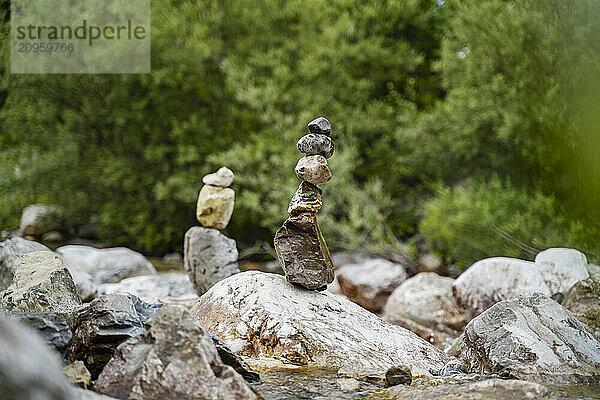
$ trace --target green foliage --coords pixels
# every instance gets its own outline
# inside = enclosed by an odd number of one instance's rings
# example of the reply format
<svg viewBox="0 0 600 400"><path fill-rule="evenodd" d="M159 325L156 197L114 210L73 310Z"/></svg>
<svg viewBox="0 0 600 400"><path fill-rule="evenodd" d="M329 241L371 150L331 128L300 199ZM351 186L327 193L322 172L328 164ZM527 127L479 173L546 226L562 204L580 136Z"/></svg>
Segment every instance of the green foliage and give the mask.
<svg viewBox="0 0 600 400"><path fill-rule="evenodd" d="M443 187L438 189L436 198L428 203L425 208L425 217L420 224L420 230L430 243L449 261L455 261L463 268L480 259L495 256L509 256L532 260L539 251L551 247L577 247L592 258L598 257L597 248L582 246L582 226L556 213L557 205L555 199L538 192L530 192L518 189L509 183L503 183L495 176L488 182L473 181L453 188Z"/></svg>

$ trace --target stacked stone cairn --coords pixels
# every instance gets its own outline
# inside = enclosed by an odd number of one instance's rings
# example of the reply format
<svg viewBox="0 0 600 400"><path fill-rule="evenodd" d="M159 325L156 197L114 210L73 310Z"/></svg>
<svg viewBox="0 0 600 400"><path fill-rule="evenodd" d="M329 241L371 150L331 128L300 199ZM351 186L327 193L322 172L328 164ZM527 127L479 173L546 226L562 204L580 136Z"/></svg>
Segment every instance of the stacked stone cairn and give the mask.
<svg viewBox="0 0 600 400"><path fill-rule="evenodd" d="M238 253L235 240L227 237L219 231L228 225L233 211L235 194L234 190L230 188L234 179L234 173L226 167L222 167L217 172L206 175L203 179L204 185L200 191L198 198L196 214L198 220L202 227L196 226L191 228L186 232L184 240L184 265L190 279L199 295L204 293L217 282L239 272L238 263Z"/></svg>
<svg viewBox="0 0 600 400"><path fill-rule="evenodd" d="M275 235L274 244L278 259L288 282L299 285L311 290L325 290L334 278L333 266L330 254L317 222L316 214L322 206L322 192L318 185L328 182L333 177L326 160L334 154L334 144L331 138L331 128L330 123L325 117L319 117L308 124L310 133L302 137L297 144L298 150L305 155L298 162L295 168L295 173L301 181L298 189L292 198L288 210L289 217Z"/></svg>

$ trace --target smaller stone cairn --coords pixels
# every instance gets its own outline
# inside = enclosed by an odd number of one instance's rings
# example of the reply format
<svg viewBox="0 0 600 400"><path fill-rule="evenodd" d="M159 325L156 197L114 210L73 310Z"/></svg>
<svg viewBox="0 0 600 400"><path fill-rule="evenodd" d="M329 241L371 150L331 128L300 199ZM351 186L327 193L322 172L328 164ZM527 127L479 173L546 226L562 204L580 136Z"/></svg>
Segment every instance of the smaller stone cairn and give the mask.
<svg viewBox="0 0 600 400"><path fill-rule="evenodd" d="M235 240L228 238L219 231L227 226L233 213L235 193L230 187L234 179L234 173L226 167L222 167L217 172L206 175L203 179L204 184L198 196L196 215L202 227L196 226L189 229L186 233L184 240L184 265L190 279L198 295L202 295L217 282L239 272L238 263L238 253Z"/></svg>
<svg viewBox="0 0 600 400"><path fill-rule="evenodd" d="M298 150L305 155L298 162L295 168L295 173L301 181L298 189L292 198L287 211L289 216L282 226L276 233L274 240L274 245L278 259L288 282L299 285L312 290L324 290L334 279L333 265L328 249L317 222L316 214L322 206L322 192L318 185L328 182L333 177L326 160L334 154L334 144L331 138L331 127L329 121L322 116L308 123L310 133L302 137L297 144Z"/></svg>

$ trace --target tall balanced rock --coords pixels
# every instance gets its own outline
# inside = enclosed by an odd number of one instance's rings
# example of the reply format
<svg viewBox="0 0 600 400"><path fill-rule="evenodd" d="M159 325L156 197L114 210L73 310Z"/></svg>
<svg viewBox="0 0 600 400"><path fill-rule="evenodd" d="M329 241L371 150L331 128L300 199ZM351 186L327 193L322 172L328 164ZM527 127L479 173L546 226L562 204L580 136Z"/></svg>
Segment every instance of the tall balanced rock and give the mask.
<svg viewBox="0 0 600 400"><path fill-rule="evenodd" d="M334 143L330 136L331 128L329 121L322 116L308 123L310 133L298 140L297 148L307 156L300 159L295 169L295 173L302 182L292 199L288 209L289 217L275 234L274 243L279 262L289 282L313 290L323 290L334 280L333 264L326 244L318 225L316 215L322 205L322 192L316 185L324 183L331 179L331 172L328 167L327 159L333 155Z"/></svg>
<svg viewBox="0 0 600 400"><path fill-rule="evenodd" d="M224 229L229 222L233 211L234 205L235 192L229 186L233 183L234 175L232 171L226 167L222 167L215 173L206 175L203 179L204 185L200 191L197 204L197 219L203 226L209 228Z"/></svg>

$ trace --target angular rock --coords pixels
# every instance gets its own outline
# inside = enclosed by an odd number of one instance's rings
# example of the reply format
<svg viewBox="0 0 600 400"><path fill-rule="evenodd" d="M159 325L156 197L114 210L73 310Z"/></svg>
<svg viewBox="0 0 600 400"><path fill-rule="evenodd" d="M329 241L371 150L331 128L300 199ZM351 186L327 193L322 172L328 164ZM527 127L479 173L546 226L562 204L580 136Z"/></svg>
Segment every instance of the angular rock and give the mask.
<svg viewBox="0 0 600 400"><path fill-rule="evenodd" d="M537 254L535 258L535 263L541 270L545 278L547 284L552 294L565 293L577 282L588 278L587 265L587 260L584 254L577 250L566 248L549 248Z"/></svg>
<svg viewBox="0 0 600 400"><path fill-rule="evenodd" d="M229 187L233 183L234 177L234 173L229 168L225 167L221 167L217 172L205 175L203 178L203 183L209 185L220 187L225 187L223 188Z"/></svg>
<svg viewBox="0 0 600 400"><path fill-rule="evenodd" d="M54 205L34 204L25 208L22 213L19 230L24 235L29 235L38 236L50 231L61 229L63 220L60 209Z"/></svg>
<svg viewBox="0 0 600 400"><path fill-rule="evenodd" d="M13 316L15 319L24 325L26 325L33 329L44 341L48 345L55 348L61 354L65 352L72 338L72 333L70 328L65 320L56 314L45 312L39 313L24 313Z"/></svg>
<svg viewBox="0 0 600 400"><path fill-rule="evenodd" d="M577 318L588 326L598 339L600 339L600 271L591 271L590 275L588 279L580 281L571 287L564 298L563 306L570 310Z"/></svg>
<svg viewBox="0 0 600 400"><path fill-rule="evenodd" d="M149 275L156 274L156 270L150 261L141 254L128 248L123 247L119 247L100 249L84 245L66 245L55 250L60 254L71 271L77 272L82 271L89 273L92 277L96 285L104 283L113 283L132 276Z"/></svg>
<svg viewBox="0 0 600 400"><path fill-rule="evenodd" d="M199 222L205 227L209 228L224 229L228 224L232 215L234 206L235 192L230 188L219 187L208 185L204 185L200 191L197 203L196 215Z"/></svg>
<svg viewBox="0 0 600 400"><path fill-rule="evenodd" d="M12 284L4 291L0 293L0 308L12 314L31 312L48 312L57 314L64 318L68 318L74 309L79 306L81 302L71 275L60 257L53 252L46 251L25 254L13 262L14 275Z"/></svg>
<svg viewBox="0 0 600 400"><path fill-rule="evenodd" d="M14 274L13 262L18 258L26 254L39 251L51 251L48 247L36 242L27 240L19 237L15 237L2 242L0 242L0 291L6 289L12 282Z"/></svg>
<svg viewBox="0 0 600 400"><path fill-rule="evenodd" d="M318 134L330 136L331 132L331 126L329 121L324 117L318 117L308 123L308 128L311 134Z"/></svg>
<svg viewBox="0 0 600 400"><path fill-rule="evenodd" d="M365 371L378 371L383 380L389 367L402 364L410 366L414 375L430 375L430 370L438 370L442 368L447 358L445 354L414 334L400 327L390 325L373 314L343 297L324 292L309 291L287 284L283 276L253 271L248 271L233 276L218 283L202 296L191 312L209 331L218 336L236 353L252 358L267 358L275 366L285 363L328 368L339 368L341 374L359 376Z"/></svg>
<svg viewBox="0 0 600 400"><path fill-rule="evenodd" d="M78 360L70 364L63 368L63 372L70 382L81 387L86 388L91 387L92 382L90 373L85 366L83 362Z"/></svg>
<svg viewBox="0 0 600 400"><path fill-rule="evenodd" d="M170 297L177 297L195 294L197 293L185 272L172 271L167 273L162 273L155 275L146 275L127 278L119 282L103 284L98 287L98 295L117 293L129 293L135 295L143 301L150 303L157 303L162 299Z"/></svg>
<svg viewBox="0 0 600 400"><path fill-rule="evenodd" d="M474 319L467 325L461 347L461 357L468 370L480 373L496 373L513 378L534 380L548 383L561 384L598 382L600 378L600 343L582 322L573 316L568 310L546 295L538 293L528 296L520 296L514 299L499 302Z"/></svg>
<svg viewBox="0 0 600 400"><path fill-rule="evenodd" d="M251 368L241 357L237 355L217 336L209 332L208 333L223 363L231 367L243 377L246 381L251 382L261 381L258 373Z"/></svg>
<svg viewBox="0 0 600 400"><path fill-rule="evenodd" d="M279 260L288 282L300 285L312 290L318 289L322 290L326 289L326 285L332 282L334 278L333 267L328 249L317 223L316 214L307 212L294 216L290 216L276 233L274 240L274 246Z"/></svg>
<svg viewBox="0 0 600 400"><path fill-rule="evenodd" d="M326 183L332 178L332 174L328 166L327 159L320 155L303 156L298 162L294 170L298 178L309 182L315 185Z"/></svg>
<svg viewBox="0 0 600 400"><path fill-rule="evenodd" d="M339 283L341 292L352 301L373 312L379 312L383 307L388 297L400 284L406 280L406 273L402 265L393 263L384 259L371 259L359 264L350 264L340 268L337 272L337 279Z"/></svg>
<svg viewBox="0 0 600 400"><path fill-rule="evenodd" d="M335 146L333 141L330 137L325 135L307 134L300 139L297 143L297 147L300 152L307 155L320 155L327 159L333 155Z"/></svg>
<svg viewBox="0 0 600 400"><path fill-rule="evenodd" d="M382 398L394 400L436 399L453 400L491 400L545 399L552 400L565 399L565 395L559 392L554 392L547 387L537 383L515 380L506 380L494 378L472 382L460 382L453 378L451 382L447 383L438 379L421 382L411 387L399 386L386 389L381 392Z"/></svg>
<svg viewBox="0 0 600 400"><path fill-rule="evenodd" d="M445 346L449 338L457 337L469 318L455 302L452 292L453 279L440 276L432 272L422 272L405 281L396 288L388 298L383 311L385 321L402 326L433 342L441 348ZM427 332L431 329L435 332Z"/></svg>
<svg viewBox="0 0 600 400"><path fill-rule="evenodd" d="M119 346L114 358L109 362L96 383L95 387L98 391L120 399L134 398L139 400L190 399L256 399L260 398L233 369L222 362L210 337L197 320L191 318L185 309L177 306L164 306L159 316L150 320L148 331L143 335L130 339Z"/></svg>
<svg viewBox="0 0 600 400"><path fill-rule="evenodd" d="M33 400L37 399L70 400L74 397L68 380L61 373L61 366L57 354L53 353L41 339L29 328L20 324L13 320L0 316L0 397L4 400Z"/></svg>
<svg viewBox="0 0 600 400"><path fill-rule="evenodd" d="M456 279L453 285L453 294L458 304L473 316L478 315L497 302L513 298L522 295L530 295L536 292L552 295L543 276L535 263L512 258L500 257L495 257L478 261L471 266Z"/></svg>
<svg viewBox="0 0 600 400"><path fill-rule="evenodd" d="M304 212L318 212L322 205L322 191L318 187L311 183L306 181L302 181L293 197L292 198L287 211L289 215L297 215Z"/></svg>
<svg viewBox="0 0 600 400"><path fill-rule="evenodd" d="M147 320L159 313L160 305L153 305L145 303L135 296L128 294L108 294L97 298L83 308L76 316L74 323L72 343L66 358L71 361L82 360L95 379L106 364L112 357L117 346L121 343L144 332Z"/></svg>
<svg viewBox="0 0 600 400"><path fill-rule="evenodd" d="M238 253L235 240L227 237L215 229L199 227L192 227L186 232L184 240L184 265L190 280L194 286L198 294L201 295L217 282L239 272L238 263Z"/></svg>

